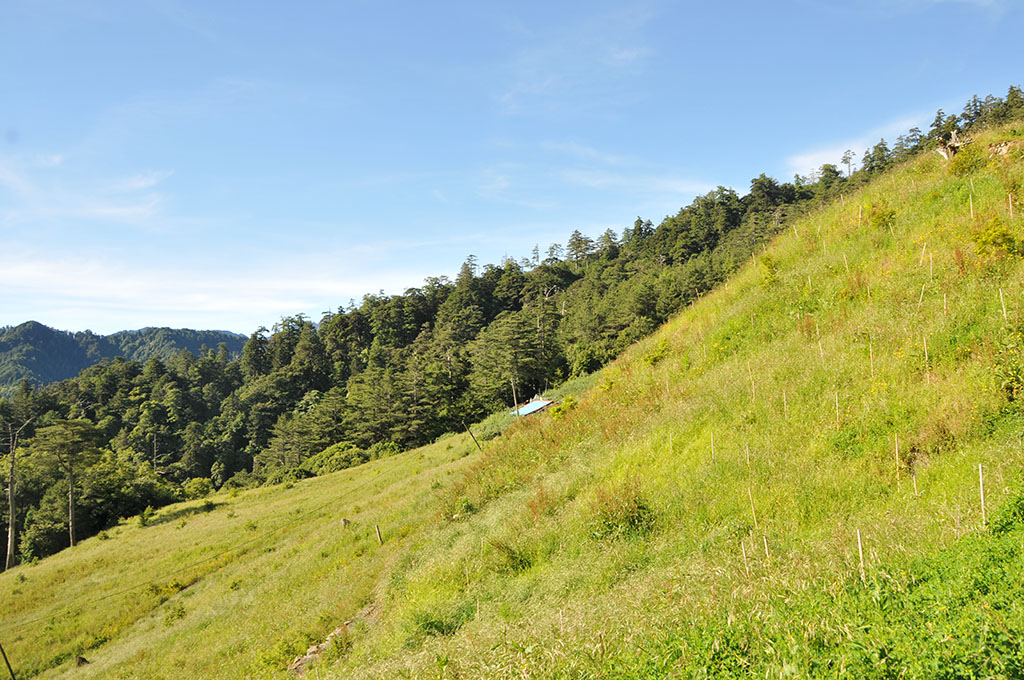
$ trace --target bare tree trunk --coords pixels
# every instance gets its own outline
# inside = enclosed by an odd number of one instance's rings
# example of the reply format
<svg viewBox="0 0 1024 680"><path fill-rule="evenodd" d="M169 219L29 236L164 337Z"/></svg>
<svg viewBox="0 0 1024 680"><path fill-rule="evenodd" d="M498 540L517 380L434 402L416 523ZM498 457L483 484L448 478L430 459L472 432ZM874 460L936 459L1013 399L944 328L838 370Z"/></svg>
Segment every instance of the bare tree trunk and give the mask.
<svg viewBox="0 0 1024 680"><path fill-rule="evenodd" d="M14 552L16 527L15 526L16 517L15 494L15 465L16 435L11 424L8 424L9 462L8 491L8 504L9 508L8 523L7 549L4 570L8 570L12 565Z"/></svg>
<svg viewBox="0 0 1024 680"><path fill-rule="evenodd" d="M75 501L74 492L74 475L73 468L69 460L69 464L67 469L68 473L68 482L69 486L68 493L69 530L70 546L74 547L76 543L75 539L74 518Z"/></svg>
<svg viewBox="0 0 1024 680"><path fill-rule="evenodd" d="M34 420L34 416L29 418L15 431L12 424L8 423L9 466L8 489L8 506L9 510L8 523L7 549L4 570L8 570L13 565L15 550L16 526L16 487L15 483L16 469L16 456L17 442L21 432Z"/></svg>

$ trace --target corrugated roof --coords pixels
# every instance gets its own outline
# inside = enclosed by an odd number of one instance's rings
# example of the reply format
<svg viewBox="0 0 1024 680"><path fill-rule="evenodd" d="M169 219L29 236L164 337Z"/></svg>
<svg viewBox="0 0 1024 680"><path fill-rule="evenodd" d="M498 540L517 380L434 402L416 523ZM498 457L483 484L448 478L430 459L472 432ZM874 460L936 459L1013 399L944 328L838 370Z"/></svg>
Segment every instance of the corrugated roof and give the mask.
<svg viewBox="0 0 1024 680"><path fill-rule="evenodd" d="M543 410L555 402L543 399L535 399L510 412L514 415L524 416Z"/></svg>

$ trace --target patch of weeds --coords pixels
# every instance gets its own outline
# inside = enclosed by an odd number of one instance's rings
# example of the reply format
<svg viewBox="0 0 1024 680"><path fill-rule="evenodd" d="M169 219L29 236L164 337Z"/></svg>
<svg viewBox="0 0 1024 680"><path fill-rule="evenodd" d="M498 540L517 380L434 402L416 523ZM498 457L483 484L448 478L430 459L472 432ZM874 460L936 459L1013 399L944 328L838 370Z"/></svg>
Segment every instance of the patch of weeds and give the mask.
<svg viewBox="0 0 1024 680"><path fill-rule="evenodd" d="M952 174L958 177L964 177L972 174L984 168L986 164L986 160L985 153L981 145L977 143L969 143L961 148L959 152L953 157L949 163L949 169Z"/></svg>
<svg viewBox="0 0 1024 680"><path fill-rule="evenodd" d="M528 570L533 564L533 556L530 551L514 544L510 541L502 539L493 539L488 542L496 550L499 557L498 570L505 573L519 573Z"/></svg>
<svg viewBox="0 0 1024 680"><path fill-rule="evenodd" d="M1000 216L994 214L985 223L974 230L971 235L971 239L974 243L979 255L1010 256L1024 256L1024 243L1016 237Z"/></svg>
<svg viewBox="0 0 1024 680"><path fill-rule="evenodd" d="M152 522L155 512L154 508L152 506L148 506L138 515L138 525L141 527L149 526Z"/></svg>
<svg viewBox="0 0 1024 680"><path fill-rule="evenodd" d="M250 520L244 524L244 528L246 531L253 532L257 531L258 525L254 521Z"/></svg>
<svg viewBox="0 0 1024 680"><path fill-rule="evenodd" d="M337 634L331 636L329 645L325 651L325 660L329 662L338 660L351 650L353 642L349 627L345 624Z"/></svg>
<svg viewBox="0 0 1024 680"><path fill-rule="evenodd" d="M895 225L896 214L895 210L884 206L869 205L867 211L867 222L873 228L880 231L890 229Z"/></svg>
<svg viewBox="0 0 1024 680"><path fill-rule="evenodd" d="M758 261L761 266L761 284L766 288L774 285L778 279L778 265L772 255L766 253L758 257Z"/></svg>
<svg viewBox="0 0 1024 680"><path fill-rule="evenodd" d="M998 386L1009 403L1019 403L1020 396L1024 396L1024 332L1018 327L1017 329L1007 329L999 340L993 369Z"/></svg>
<svg viewBox="0 0 1024 680"><path fill-rule="evenodd" d="M667 341L663 338L656 343L651 349L644 354L642 358L645 364L653 367L662 361L669 353L669 346Z"/></svg>
<svg viewBox="0 0 1024 680"><path fill-rule="evenodd" d="M184 617L185 615L185 608L180 604L170 608L165 614L163 622L166 627L170 627L176 621Z"/></svg>
<svg viewBox="0 0 1024 680"><path fill-rule="evenodd" d="M307 646L305 641L291 640L281 639L270 648L259 651L257 655L257 661L260 666L271 669L278 670L285 668L294 658L304 652Z"/></svg>
<svg viewBox="0 0 1024 680"><path fill-rule="evenodd" d="M656 514L642 492L638 483L635 479L597 487L592 504L594 516L590 524L591 535L598 539L622 537L628 538L645 536L653 530L656 520Z"/></svg>
<svg viewBox="0 0 1024 680"><path fill-rule="evenodd" d="M427 636L436 637L445 637L453 635L466 623L472 619L474 610L473 603L467 600L451 608L431 611L420 611L413 616L413 623L415 634L410 642L414 645Z"/></svg>
<svg viewBox="0 0 1024 680"><path fill-rule="evenodd" d="M537 489L533 496L527 502L527 507L535 523L539 520L541 516L554 514L558 505L557 498L549 491L545 489L542 485L538 485Z"/></svg>
<svg viewBox="0 0 1024 680"><path fill-rule="evenodd" d="M478 508L466 495L457 495L450 493L444 500L441 512L442 518L452 521L460 519L477 512Z"/></svg>
<svg viewBox="0 0 1024 680"><path fill-rule="evenodd" d="M550 411L553 418L558 419L562 418L565 415L576 408L577 404L576 400L571 395L565 397L561 402L552 407Z"/></svg>

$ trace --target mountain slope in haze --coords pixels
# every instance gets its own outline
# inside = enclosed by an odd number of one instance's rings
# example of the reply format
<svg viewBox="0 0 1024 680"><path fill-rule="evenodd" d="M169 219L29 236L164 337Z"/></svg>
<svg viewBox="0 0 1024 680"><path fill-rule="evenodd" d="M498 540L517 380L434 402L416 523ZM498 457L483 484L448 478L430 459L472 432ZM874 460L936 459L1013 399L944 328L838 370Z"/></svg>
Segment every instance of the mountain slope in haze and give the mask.
<svg viewBox="0 0 1024 680"><path fill-rule="evenodd" d="M481 451L466 433L330 475L165 507L50 557L0 575L0 637L20 678L291 678L291 660L335 633L314 664L320 678L1021 677L1024 630L1024 451L1024 215L1024 126L982 133L950 163L933 153L916 157L792 225L727 281L621 355L557 408L515 423L506 413L475 428Z"/></svg>
<svg viewBox="0 0 1024 680"><path fill-rule="evenodd" d="M243 335L222 331L202 331L161 327L119 332L104 336L89 331L71 332L57 330L34 321L29 321L19 325L0 329L0 396L9 395L20 381L26 378L36 386L46 385L75 376L82 370L103 360L118 357L143 362L154 356L165 360L184 349L198 355L203 346L215 350L220 343L225 343L229 354L235 355L241 352L246 339Z"/></svg>

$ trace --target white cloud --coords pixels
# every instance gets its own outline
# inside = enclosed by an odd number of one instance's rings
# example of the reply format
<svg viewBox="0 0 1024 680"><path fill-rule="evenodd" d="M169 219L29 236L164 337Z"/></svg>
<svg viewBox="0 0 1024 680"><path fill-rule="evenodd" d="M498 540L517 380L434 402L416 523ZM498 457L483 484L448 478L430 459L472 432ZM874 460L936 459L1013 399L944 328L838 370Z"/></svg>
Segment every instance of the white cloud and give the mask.
<svg viewBox="0 0 1024 680"><path fill-rule="evenodd" d="M568 170L561 173L562 179L568 183L580 186L598 189L613 188L629 192L690 195L705 193L714 189L715 185L672 175L630 174L583 170Z"/></svg>
<svg viewBox="0 0 1024 680"><path fill-rule="evenodd" d="M63 154L48 154L26 158L0 159L0 187L6 187L13 195L6 203L0 217L4 223L20 226L28 226L41 220L74 218L108 221L125 224L146 225L158 216L164 196L154 190L158 184L171 175L170 171L144 171L121 177L107 178L83 177L65 166Z"/></svg>
<svg viewBox="0 0 1024 680"><path fill-rule="evenodd" d="M545 142L540 145L545 150L558 152L576 157L582 159L595 161L609 165L618 165L631 161L627 157L610 154L600 151L591 147L574 142Z"/></svg>
<svg viewBox="0 0 1024 680"><path fill-rule="evenodd" d="M526 30L517 24L516 33L526 33L530 44L513 55L507 64L505 82L496 98L507 113L519 113L538 108L544 110L573 110L585 101L591 110L597 101L610 106L621 106L624 101L622 87L624 79L635 77L653 53L648 47L640 46L644 41L643 30L652 18L652 13L636 3L584 17L575 17L571 25L539 25Z"/></svg>
<svg viewBox="0 0 1024 680"><path fill-rule="evenodd" d="M107 183L106 191L113 193L127 193L146 190L155 186L174 173L171 171L144 171L125 177L114 179Z"/></svg>
<svg viewBox="0 0 1024 680"><path fill-rule="evenodd" d="M869 130L859 135L842 140L830 142L790 155L784 161L790 173L805 175L813 173L826 163L840 165L840 160L846 150L852 150L858 160L864 151L878 143L883 137L891 147L895 139L913 127L923 127L930 116L924 113L905 116ZM855 161L852 167L858 167Z"/></svg>
<svg viewBox="0 0 1024 680"><path fill-rule="evenodd" d="M8 300L0 323L19 323L31 318L63 328L78 329L90 328L102 333L145 325L182 325L191 327L222 328L248 333L261 324L270 325L282 316L302 312L319 319L319 314L371 291L401 292L435 271L418 274L407 269L360 265L342 267L335 261L331 267L301 259L265 267L254 266L235 272L125 264L114 259L65 257L57 258L24 252L10 258L9 265L0 269L0 298Z"/></svg>

